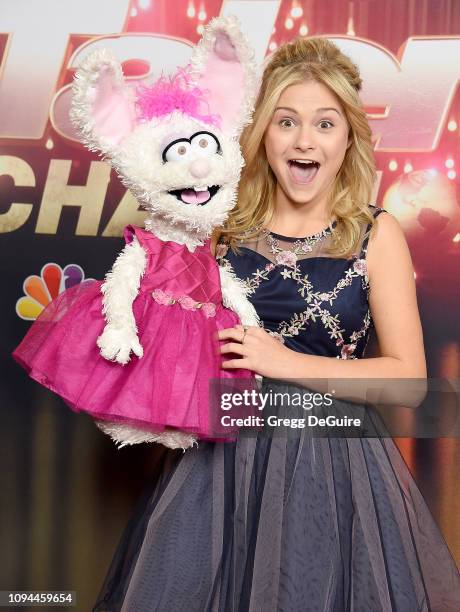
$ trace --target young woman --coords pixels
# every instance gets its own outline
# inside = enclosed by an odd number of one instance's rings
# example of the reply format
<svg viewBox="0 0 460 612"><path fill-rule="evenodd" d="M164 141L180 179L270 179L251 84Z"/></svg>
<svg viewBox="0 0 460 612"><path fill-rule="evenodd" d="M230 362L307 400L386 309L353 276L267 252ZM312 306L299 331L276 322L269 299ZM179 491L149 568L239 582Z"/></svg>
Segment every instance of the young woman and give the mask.
<svg viewBox="0 0 460 612"><path fill-rule="evenodd" d="M163 476L131 522L118 549L95 610L259 612L430 611L448 612L460 609L460 577L454 561L392 438L316 437L303 428L279 435L260 431L231 443L205 443L185 453ZM390 214L369 204L375 174L370 130L358 96L362 84L356 66L327 39L299 39L278 49L265 70L252 124L242 138L246 164L241 182L238 203L217 244L217 257L244 281L261 320L261 328L239 326L221 331L223 368L247 367L263 377L266 391L280 389L290 394L307 378L313 390L327 391L327 379L342 388L341 397L353 396L346 389L346 380L384 378L426 379L426 368L411 260L402 230ZM377 334L381 356L372 358L363 356L372 325ZM358 405L342 401L340 405L352 416Z"/></svg>

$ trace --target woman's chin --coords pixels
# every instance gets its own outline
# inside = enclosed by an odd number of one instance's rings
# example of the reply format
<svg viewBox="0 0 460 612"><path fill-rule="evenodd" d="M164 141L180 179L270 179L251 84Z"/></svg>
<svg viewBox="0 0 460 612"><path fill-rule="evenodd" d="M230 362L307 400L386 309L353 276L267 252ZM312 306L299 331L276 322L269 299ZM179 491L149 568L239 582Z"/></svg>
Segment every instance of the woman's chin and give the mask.
<svg viewBox="0 0 460 612"><path fill-rule="evenodd" d="M282 190L286 199L294 204L304 204L315 198L317 191L312 189L307 185L293 185Z"/></svg>

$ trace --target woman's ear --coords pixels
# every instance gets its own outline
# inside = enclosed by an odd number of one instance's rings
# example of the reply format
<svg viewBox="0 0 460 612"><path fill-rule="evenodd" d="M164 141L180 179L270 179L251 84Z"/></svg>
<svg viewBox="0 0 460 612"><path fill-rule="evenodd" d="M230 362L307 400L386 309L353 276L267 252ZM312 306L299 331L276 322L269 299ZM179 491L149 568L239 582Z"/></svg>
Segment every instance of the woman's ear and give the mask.
<svg viewBox="0 0 460 612"><path fill-rule="evenodd" d="M347 149L350 147L353 141L353 138L351 130L350 130L348 138Z"/></svg>

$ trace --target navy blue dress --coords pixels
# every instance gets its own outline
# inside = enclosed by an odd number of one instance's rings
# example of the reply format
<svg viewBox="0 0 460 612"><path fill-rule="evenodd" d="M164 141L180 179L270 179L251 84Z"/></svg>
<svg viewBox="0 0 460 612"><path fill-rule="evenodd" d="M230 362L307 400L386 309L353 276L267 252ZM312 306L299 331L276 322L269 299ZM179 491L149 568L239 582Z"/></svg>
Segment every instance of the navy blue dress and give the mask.
<svg viewBox="0 0 460 612"><path fill-rule="evenodd" d="M392 438L335 435L313 436L306 427L287 432L267 430L246 433L232 443L201 443L170 465L134 515L124 532L94 609L98 611L183 612L452 612L460 610L460 576L449 550ZM350 259L328 257L326 247L334 226L304 242L274 234L243 243L237 254L218 244L217 254L220 264L229 266L245 283L265 329L295 351L341 359L362 359L373 323L368 302L370 288L366 265L369 226L363 229L361 247ZM282 381L263 380L265 390L286 392L291 396L300 388ZM341 408L357 414L357 404L338 402ZM383 211L372 207L375 216Z"/></svg>

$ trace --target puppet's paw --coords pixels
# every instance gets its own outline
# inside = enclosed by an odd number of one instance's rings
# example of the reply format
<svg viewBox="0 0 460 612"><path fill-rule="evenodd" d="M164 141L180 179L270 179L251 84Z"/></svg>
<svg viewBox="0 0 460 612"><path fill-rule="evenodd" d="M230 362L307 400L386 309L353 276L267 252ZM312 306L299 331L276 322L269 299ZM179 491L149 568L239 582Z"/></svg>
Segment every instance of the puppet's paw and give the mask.
<svg viewBox="0 0 460 612"><path fill-rule="evenodd" d="M242 325L247 326L260 326L260 320L253 305L248 301L243 307L241 307L238 313L240 317Z"/></svg>
<svg viewBox="0 0 460 612"><path fill-rule="evenodd" d="M140 358L143 356L143 349L135 332L129 328L118 328L108 324L101 335L97 340L97 345L100 349L100 353L105 359L117 362L121 364L129 363L131 351Z"/></svg>

